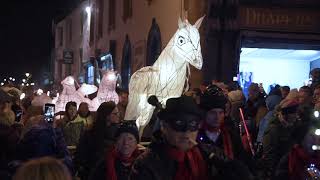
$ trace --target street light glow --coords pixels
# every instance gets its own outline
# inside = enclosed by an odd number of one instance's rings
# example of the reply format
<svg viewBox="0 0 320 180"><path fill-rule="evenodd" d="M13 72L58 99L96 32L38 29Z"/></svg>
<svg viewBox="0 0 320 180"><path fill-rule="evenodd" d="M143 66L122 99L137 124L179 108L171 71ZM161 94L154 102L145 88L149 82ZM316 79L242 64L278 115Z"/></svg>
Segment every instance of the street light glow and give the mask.
<svg viewBox="0 0 320 180"><path fill-rule="evenodd" d="M89 6L88 5L85 9L88 14L91 12L91 7Z"/></svg>
<svg viewBox="0 0 320 180"><path fill-rule="evenodd" d="M12 77L9 77L9 80L12 80Z"/></svg>
<svg viewBox="0 0 320 180"><path fill-rule="evenodd" d="M5 85L3 84L5 83L1 82L1 86Z"/></svg>
<svg viewBox="0 0 320 180"><path fill-rule="evenodd" d="M33 86L36 84L34 83L29 84L32 86Z"/></svg>
<svg viewBox="0 0 320 180"><path fill-rule="evenodd" d="M30 75L30 73L25 73L26 77L29 77Z"/></svg>
<svg viewBox="0 0 320 180"><path fill-rule="evenodd" d="M26 84L22 83L21 85L24 86Z"/></svg>
<svg viewBox="0 0 320 180"><path fill-rule="evenodd" d="M25 83L26 81L26 79L22 79L22 82Z"/></svg>
<svg viewBox="0 0 320 180"><path fill-rule="evenodd" d="M12 81L15 81L15 78L12 78Z"/></svg>

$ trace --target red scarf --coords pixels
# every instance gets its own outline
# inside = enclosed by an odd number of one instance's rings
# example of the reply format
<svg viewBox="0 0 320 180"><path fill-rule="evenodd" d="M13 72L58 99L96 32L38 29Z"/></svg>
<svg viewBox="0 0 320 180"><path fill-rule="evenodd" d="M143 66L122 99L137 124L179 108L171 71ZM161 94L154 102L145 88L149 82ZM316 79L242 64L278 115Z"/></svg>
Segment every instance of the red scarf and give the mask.
<svg viewBox="0 0 320 180"><path fill-rule="evenodd" d="M219 129L220 129L223 139L223 146L224 154L230 159L234 159L234 156L232 143L231 136L229 132L229 129L223 124L221 124ZM202 125L202 128L210 132L217 132L217 128L211 127L205 120Z"/></svg>
<svg viewBox="0 0 320 180"><path fill-rule="evenodd" d="M174 159L178 164L178 168L174 178L174 180L208 180L207 170L207 166L198 147L194 147L186 152L177 149L173 147L167 147L167 152L170 158Z"/></svg>
<svg viewBox="0 0 320 180"><path fill-rule="evenodd" d="M297 145L295 145L292 149L289 154L288 164L289 166L288 171L289 179L292 180L300 180L305 179L306 171L307 166L310 164L315 164L315 167L320 168L320 157L313 157L308 154L301 146Z"/></svg>
<svg viewBox="0 0 320 180"><path fill-rule="evenodd" d="M130 157L123 157L117 152L115 147L113 147L107 152L106 159L106 179L109 180L117 180L117 175L115 165L116 160L120 160L123 163L129 164L132 165L132 164L137 157L139 156L140 152L138 149L135 150Z"/></svg>

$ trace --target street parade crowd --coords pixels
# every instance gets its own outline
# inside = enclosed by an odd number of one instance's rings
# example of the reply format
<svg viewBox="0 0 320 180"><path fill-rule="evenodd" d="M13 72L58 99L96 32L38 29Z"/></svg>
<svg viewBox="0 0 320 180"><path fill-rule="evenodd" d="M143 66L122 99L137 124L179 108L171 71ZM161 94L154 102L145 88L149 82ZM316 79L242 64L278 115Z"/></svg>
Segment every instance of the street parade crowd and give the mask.
<svg viewBox="0 0 320 180"><path fill-rule="evenodd" d="M138 130L135 120L124 120L124 116L128 102L128 91L118 89L119 99L119 104L111 101L102 103L95 112L89 111L89 105L85 102L78 104L72 101L67 103L63 112L56 113L53 122L47 122L43 115L43 107L34 105L32 101L35 95L28 96L21 100L18 95L0 90L0 179L7 180L69 180L73 179L88 180L195 180L248 180L252 179L265 180L282 179L295 180L320 179L320 121L319 117L320 105L320 69L316 69L311 72L312 82L309 86L303 86L298 89L291 89L287 86L274 85L268 94L258 83L251 83L248 87L248 93L247 98L237 82L227 84L216 81L202 83L199 88L191 89L179 97L167 99L165 106L159 106L159 102L153 103L156 107L149 123L142 133Z"/></svg>

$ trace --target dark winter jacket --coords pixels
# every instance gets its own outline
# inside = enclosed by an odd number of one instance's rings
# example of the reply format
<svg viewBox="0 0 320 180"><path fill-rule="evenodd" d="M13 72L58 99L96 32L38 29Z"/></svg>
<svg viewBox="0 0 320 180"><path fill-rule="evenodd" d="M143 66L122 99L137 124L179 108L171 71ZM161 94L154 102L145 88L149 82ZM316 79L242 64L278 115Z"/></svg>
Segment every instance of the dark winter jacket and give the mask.
<svg viewBox="0 0 320 180"><path fill-rule="evenodd" d="M265 132L263 139L263 149L262 158L258 162L258 167L263 169L265 176L273 176L276 166L279 162L282 156L286 154L294 144L299 144L303 138L303 133L304 135L306 131L308 126L308 121L298 121L291 127L287 127L283 126L277 117L271 119L268 127Z"/></svg>
<svg viewBox="0 0 320 180"><path fill-rule="evenodd" d="M108 149L114 144L115 140L114 135L117 128L117 126L112 126L107 128L105 133L103 142L97 142L94 138L94 133L92 129L88 131L84 131L83 135L81 137L75 153L74 162L75 165L79 175L82 179L87 179L91 170L95 167L97 162L104 157L106 150Z"/></svg>
<svg viewBox="0 0 320 180"><path fill-rule="evenodd" d="M22 131L22 126L20 126L17 124L11 125L13 126L0 125L0 148L1 146L0 155L0 174L3 173L7 173L8 167L8 163L16 159L17 157L17 149L18 143L20 139L21 129Z"/></svg>
<svg viewBox="0 0 320 180"><path fill-rule="evenodd" d="M170 158L169 157L164 149L167 145L166 141L160 136L162 135L157 135L150 145L150 149L149 149L138 158L133 166L132 171L130 178L132 180L173 180L175 176L177 169L177 162ZM229 179L227 180L238 179L236 180L243 179L250 180L252 177L247 168L241 162L228 160L224 155L222 151L216 147L210 146L203 144L199 144L201 145L197 145L204 159L207 163L208 173L209 179Z"/></svg>

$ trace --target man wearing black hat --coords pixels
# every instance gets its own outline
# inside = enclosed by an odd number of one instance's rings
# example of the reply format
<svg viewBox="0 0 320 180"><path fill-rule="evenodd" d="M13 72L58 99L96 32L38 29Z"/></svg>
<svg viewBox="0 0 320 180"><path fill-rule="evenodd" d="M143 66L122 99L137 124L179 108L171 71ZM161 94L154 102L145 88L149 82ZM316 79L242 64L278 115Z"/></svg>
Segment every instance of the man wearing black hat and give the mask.
<svg viewBox="0 0 320 180"><path fill-rule="evenodd" d="M98 179L121 180L127 180L129 176L132 165L136 158L143 152L139 150L137 145L139 141L139 134L138 129L134 121L126 121L121 124L117 130L115 134L116 142L113 147L108 150L105 157L98 163L96 167L91 173L89 179L95 180Z"/></svg>
<svg viewBox="0 0 320 180"><path fill-rule="evenodd" d="M172 98L167 100L165 109L161 110L158 114L160 120L161 130L154 135L154 138L150 145L148 150L139 157L133 165L132 174L130 175L130 179L135 180L143 180L147 179L160 180L205 180L214 178L221 179L230 179L231 174L229 165L223 154L215 149L208 146L196 144L196 139L200 122L202 115L192 97L183 96L178 98Z"/></svg>
<svg viewBox="0 0 320 180"><path fill-rule="evenodd" d="M201 125L198 135L197 141L200 143L211 144L209 145L215 146L221 148L226 156L230 159L242 159L238 156L243 155L244 151L241 142L240 136L233 122L229 122L232 120L227 120L225 116L225 111L226 107L227 99L220 88L214 85L209 85L207 89L202 96L200 100L200 106L206 113L204 120Z"/></svg>

